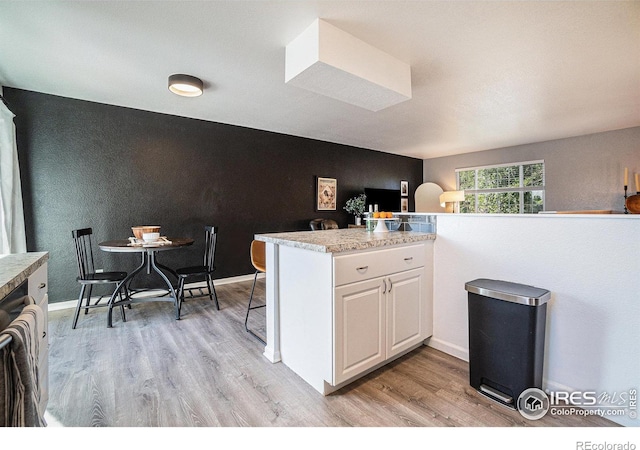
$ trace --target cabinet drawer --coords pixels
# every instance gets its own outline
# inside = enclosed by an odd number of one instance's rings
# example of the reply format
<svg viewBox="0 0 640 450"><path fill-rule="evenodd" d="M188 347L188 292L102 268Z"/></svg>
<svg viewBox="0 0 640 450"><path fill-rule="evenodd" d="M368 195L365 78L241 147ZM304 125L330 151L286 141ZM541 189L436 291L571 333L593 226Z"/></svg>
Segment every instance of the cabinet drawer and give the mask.
<svg viewBox="0 0 640 450"><path fill-rule="evenodd" d="M342 256L336 256L334 259L334 277L335 287L354 282L362 281L376 277L383 276L398 272L412 269L424 266L425 262L425 251L424 244L413 245L351 254Z"/></svg>
<svg viewBox="0 0 640 450"><path fill-rule="evenodd" d="M46 262L41 266L33 273L28 277L28 292L30 296L34 298L36 304L40 305L48 291L47 270L47 264Z"/></svg>

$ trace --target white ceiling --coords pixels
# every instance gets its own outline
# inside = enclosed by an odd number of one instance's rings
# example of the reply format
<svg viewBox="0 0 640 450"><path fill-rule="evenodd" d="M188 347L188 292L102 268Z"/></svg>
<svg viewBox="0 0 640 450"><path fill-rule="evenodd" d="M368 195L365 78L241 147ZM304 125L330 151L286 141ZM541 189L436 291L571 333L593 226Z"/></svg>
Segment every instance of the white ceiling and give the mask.
<svg viewBox="0 0 640 450"><path fill-rule="evenodd" d="M0 85L68 97L284 133L420 158L436 157L640 126L640 2L636 1L330 1L84 1L0 1ZM375 113L284 83L285 46L318 17L411 65L413 99ZM203 97L181 98L167 91L167 77L174 73L187 73L204 79L206 88Z"/></svg>

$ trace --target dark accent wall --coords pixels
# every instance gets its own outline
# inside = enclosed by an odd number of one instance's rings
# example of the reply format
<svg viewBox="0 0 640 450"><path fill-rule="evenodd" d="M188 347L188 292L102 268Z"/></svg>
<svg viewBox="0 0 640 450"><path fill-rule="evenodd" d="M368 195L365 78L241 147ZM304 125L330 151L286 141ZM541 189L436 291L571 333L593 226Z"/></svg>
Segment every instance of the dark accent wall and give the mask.
<svg viewBox="0 0 640 450"><path fill-rule="evenodd" d="M623 186L624 168L629 167L629 194L636 192L633 174L640 171L640 126L619 130L484 151L424 160L424 181L437 183L445 190L456 189L455 169L469 167L536 160L545 160L545 208L550 211L579 210L610 210L622 213L624 207Z"/></svg>
<svg viewBox="0 0 640 450"><path fill-rule="evenodd" d="M161 225L163 235L196 238L195 246L161 254L162 262L171 267L199 264L202 259L205 225L219 225L219 244L217 254L217 278L253 273L249 258L249 245L255 233L308 230L308 222L315 217L336 219L342 229L354 219L342 209L347 199L370 187L399 189L400 180L409 180L412 210L414 189L422 182L423 160L320 141L229 125L71 99L5 87L4 94L15 117L29 251L49 251L49 294L51 303L77 298L76 268L71 229L93 226L95 241L129 237L132 225ZM336 178L338 183L337 212L315 212L315 176ZM94 249L98 264L106 270L133 270L140 261L135 255L105 253Z"/></svg>

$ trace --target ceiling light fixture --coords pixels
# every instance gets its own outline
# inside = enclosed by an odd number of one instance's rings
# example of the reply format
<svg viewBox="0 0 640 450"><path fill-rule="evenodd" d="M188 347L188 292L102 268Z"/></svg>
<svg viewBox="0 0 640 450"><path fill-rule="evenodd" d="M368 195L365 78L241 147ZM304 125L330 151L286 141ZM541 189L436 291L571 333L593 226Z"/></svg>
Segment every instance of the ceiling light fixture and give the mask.
<svg viewBox="0 0 640 450"><path fill-rule="evenodd" d="M194 97L202 95L203 91L203 82L198 78L193 76L182 74L174 74L169 76L168 87L170 91L178 95L188 97Z"/></svg>

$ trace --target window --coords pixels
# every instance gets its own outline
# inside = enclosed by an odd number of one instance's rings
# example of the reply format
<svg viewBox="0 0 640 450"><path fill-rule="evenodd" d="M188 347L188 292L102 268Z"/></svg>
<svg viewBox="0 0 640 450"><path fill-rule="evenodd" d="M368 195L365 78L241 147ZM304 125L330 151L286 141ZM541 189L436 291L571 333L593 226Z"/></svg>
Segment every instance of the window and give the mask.
<svg viewBox="0 0 640 450"><path fill-rule="evenodd" d="M460 203L460 213L491 213L534 214L544 210L544 188L545 184L544 167L544 161L529 161L531 162L514 163L470 168L456 169L457 189L465 191L465 200Z"/></svg>

